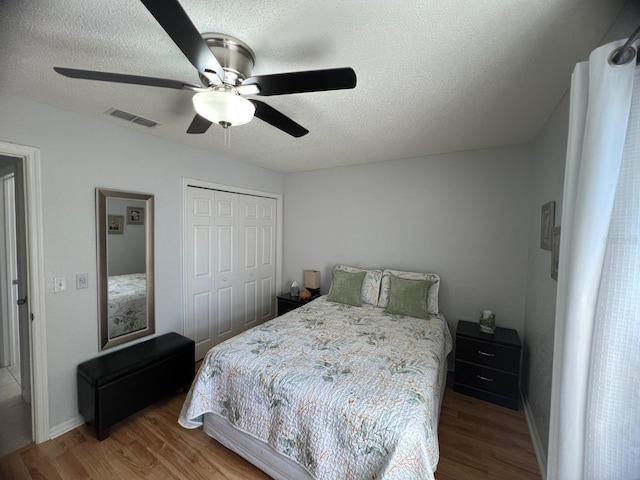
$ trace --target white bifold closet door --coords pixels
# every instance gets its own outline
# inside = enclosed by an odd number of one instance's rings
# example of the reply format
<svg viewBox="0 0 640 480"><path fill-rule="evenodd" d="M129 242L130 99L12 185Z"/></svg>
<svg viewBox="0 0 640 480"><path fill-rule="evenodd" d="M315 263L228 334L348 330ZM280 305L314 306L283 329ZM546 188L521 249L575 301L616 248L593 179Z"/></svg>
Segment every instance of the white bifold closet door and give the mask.
<svg viewBox="0 0 640 480"><path fill-rule="evenodd" d="M187 296L185 334L196 342L196 360L201 359L211 347L273 317L275 313L276 236L276 199L193 187L189 187L187 196L189 206L187 240Z"/></svg>

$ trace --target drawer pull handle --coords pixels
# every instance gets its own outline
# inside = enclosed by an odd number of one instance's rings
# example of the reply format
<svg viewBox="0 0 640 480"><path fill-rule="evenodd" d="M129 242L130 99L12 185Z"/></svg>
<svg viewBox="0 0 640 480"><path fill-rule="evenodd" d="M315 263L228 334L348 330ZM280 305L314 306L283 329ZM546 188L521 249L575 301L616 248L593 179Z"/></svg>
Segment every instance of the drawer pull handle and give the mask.
<svg viewBox="0 0 640 480"><path fill-rule="evenodd" d="M491 353L484 352L480 350L478 350L478 353L481 355L489 357L495 357L495 354Z"/></svg>
<svg viewBox="0 0 640 480"><path fill-rule="evenodd" d="M495 381L491 378L489 378L479 375L477 375L477 378L482 380L484 381L491 382Z"/></svg>

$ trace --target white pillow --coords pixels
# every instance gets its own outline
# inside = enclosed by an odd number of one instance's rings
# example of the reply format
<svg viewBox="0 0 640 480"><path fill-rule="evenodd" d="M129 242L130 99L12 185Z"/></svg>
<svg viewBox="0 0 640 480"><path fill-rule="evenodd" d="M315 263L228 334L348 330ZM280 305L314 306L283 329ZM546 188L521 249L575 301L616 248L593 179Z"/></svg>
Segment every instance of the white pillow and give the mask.
<svg viewBox="0 0 640 480"><path fill-rule="evenodd" d="M361 302L373 305L377 305L380 291L381 280L383 272L380 270L369 270L361 269L344 265L338 265L335 269L342 271L353 273L360 272L366 272L362 287L361 296Z"/></svg>
<svg viewBox="0 0 640 480"><path fill-rule="evenodd" d="M429 280L433 282L432 286L429 289L427 297L427 311L429 314L436 315L439 313L438 300L439 287L440 283L440 278L437 274L429 273L423 273L399 271L385 269L382 276L380 296L378 302L378 307L386 308L388 306L390 285L389 276L393 275L403 279L420 280Z"/></svg>

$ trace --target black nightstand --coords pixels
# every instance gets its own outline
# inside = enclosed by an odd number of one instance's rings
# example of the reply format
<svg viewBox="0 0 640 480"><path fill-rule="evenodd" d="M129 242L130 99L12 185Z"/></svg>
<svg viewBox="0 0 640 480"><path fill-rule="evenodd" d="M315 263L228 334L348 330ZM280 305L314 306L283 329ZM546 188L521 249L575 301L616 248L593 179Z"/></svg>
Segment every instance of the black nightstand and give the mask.
<svg viewBox="0 0 640 480"><path fill-rule="evenodd" d="M304 305L314 299L319 297L321 294L312 295L310 299L304 300L300 299L300 297L292 297L289 293L285 293L277 296L277 309L278 317L290 311L298 308Z"/></svg>
<svg viewBox="0 0 640 480"><path fill-rule="evenodd" d="M494 335L479 332L479 323L459 320L456 332L456 350L454 391L468 395L515 410L519 410L519 384L521 351L522 347L517 330L497 327Z"/></svg>

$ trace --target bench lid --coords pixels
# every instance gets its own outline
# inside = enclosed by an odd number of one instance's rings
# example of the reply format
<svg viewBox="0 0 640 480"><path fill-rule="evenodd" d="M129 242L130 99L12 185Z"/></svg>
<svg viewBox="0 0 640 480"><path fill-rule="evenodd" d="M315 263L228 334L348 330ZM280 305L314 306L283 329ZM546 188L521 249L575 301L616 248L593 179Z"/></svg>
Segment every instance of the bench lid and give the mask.
<svg viewBox="0 0 640 480"><path fill-rule="evenodd" d="M171 332L99 357L81 363L77 368L78 374L95 386L105 385L167 357L188 350L195 351L195 342L175 332Z"/></svg>

